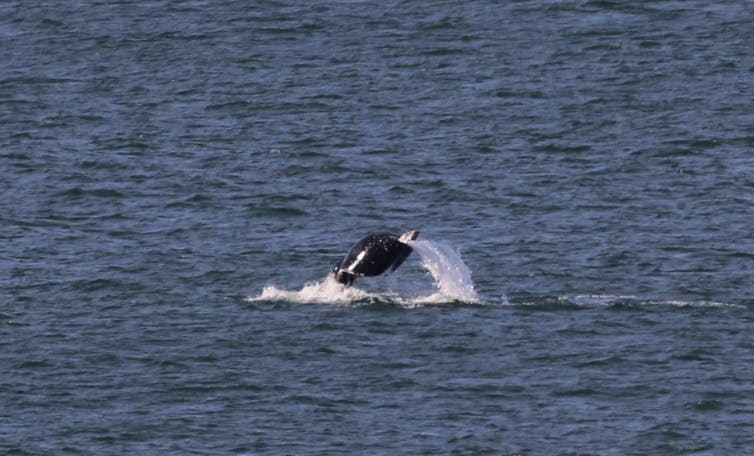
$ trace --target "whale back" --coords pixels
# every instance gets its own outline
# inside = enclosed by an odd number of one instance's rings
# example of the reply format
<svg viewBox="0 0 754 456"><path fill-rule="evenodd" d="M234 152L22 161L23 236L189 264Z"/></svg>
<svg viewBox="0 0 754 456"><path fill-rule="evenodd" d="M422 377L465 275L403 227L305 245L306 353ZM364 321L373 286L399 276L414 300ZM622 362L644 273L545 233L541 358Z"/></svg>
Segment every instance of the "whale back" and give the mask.
<svg viewBox="0 0 754 456"><path fill-rule="evenodd" d="M338 267L339 270L358 276L377 276L389 271L394 270L402 264L412 251L411 247L400 241L398 236L391 233L374 233L366 236L357 242L351 249Z"/></svg>

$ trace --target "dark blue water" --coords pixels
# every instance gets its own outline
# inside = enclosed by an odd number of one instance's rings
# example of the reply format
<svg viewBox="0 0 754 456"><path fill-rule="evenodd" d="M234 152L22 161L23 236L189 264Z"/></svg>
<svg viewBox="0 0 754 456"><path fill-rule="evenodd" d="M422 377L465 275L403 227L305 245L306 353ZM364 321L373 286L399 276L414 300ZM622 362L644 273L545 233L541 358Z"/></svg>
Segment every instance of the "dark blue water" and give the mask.
<svg viewBox="0 0 754 456"><path fill-rule="evenodd" d="M491 1L451 2L125 1L107 2L3 2L0 6L0 454L63 454L754 454L754 235L754 110L754 3L746 1ZM417 253L389 277L358 281L356 290L329 288L324 277L354 242L369 231L402 231L418 228L427 242L457 253L445 274L468 267L478 300L444 294Z"/></svg>

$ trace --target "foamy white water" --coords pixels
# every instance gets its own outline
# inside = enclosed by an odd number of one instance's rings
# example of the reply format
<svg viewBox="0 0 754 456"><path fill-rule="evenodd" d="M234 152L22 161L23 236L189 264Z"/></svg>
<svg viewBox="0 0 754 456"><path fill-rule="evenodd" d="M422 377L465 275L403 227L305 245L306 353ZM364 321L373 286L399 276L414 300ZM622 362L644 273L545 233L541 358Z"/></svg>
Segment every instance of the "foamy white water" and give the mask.
<svg viewBox="0 0 754 456"><path fill-rule="evenodd" d="M424 239L407 242L421 258L422 265L432 276L437 291L427 296L406 298L391 292L371 293L354 286L347 287L337 282L329 275L320 281L306 284L299 290L285 290L272 285L265 286L260 295L247 298L250 302L270 300L278 300L299 303L312 303L345 304L368 299L380 299L392 301L405 306L411 306L417 304L440 303L452 301L479 302L479 298L475 290L470 271L460 257L457 251L450 246L442 243ZM401 274L400 267L394 274ZM361 278L358 280L369 280L369 278Z"/></svg>
<svg viewBox="0 0 754 456"><path fill-rule="evenodd" d="M270 300L277 300L298 303L312 303L345 304L375 296L356 287L347 287L335 281L331 274L327 274L329 275L320 281L306 284L299 290L287 290L278 288L273 285L268 285L263 288L262 293L258 296L246 298L250 302Z"/></svg>

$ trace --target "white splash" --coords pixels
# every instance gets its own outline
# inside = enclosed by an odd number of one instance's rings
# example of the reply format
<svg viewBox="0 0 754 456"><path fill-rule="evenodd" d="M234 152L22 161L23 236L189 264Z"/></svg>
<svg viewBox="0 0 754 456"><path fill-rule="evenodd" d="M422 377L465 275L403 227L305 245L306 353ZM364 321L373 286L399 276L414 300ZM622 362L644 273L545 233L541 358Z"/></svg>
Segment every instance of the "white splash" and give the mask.
<svg viewBox="0 0 754 456"><path fill-rule="evenodd" d="M435 280L435 286L439 292L417 300L419 302L446 302L450 300L455 300L467 302L479 302L479 298L475 290L470 270L462 260L458 251L448 245L438 242L421 239L407 242L422 258L423 267L428 270Z"/></svg>
<svg viewBox="0 0 754 456"><path fill-rule="evenodd" d="M459 301L474 303L480 302L473 283L470 270L461 259L457 251L448 245L425 239L407 242L421 258L423 267L433 276L436 292L426 296L408 298L392 292L371 293L355 286L345 286L337 282L331 274L319 281L307 283L299 290L285 290L272 285L265 286L260 295L246 298L248 302L271 301L281 301L297 303L351 304L356 303L382 301L392 302L404 307L410 308L427 304L438 304ZM394 273L399 275L409 265L405 264ZM369 278L360 278L356 281L368 280ZM412 277L412 273L406 275Z"/></svg>
<svg viewBox="0 0 754 456"><path fill-rule="evenodd" d="M361 300L372 298L374 295L355 287L347 287L339 283L330 274L321 281L304 284L303 289L291 291L278 288L273 285L268 285L263 288L262 293L258 296L246 298L250 302L273 300L300 303L346 304Z"/></svg>

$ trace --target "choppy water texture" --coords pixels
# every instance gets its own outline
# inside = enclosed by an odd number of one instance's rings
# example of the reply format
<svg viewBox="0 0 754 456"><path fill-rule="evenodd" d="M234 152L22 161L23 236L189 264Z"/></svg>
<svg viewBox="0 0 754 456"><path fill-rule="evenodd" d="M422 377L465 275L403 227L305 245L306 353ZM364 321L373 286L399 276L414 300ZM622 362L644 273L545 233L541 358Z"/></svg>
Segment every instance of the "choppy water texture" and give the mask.
<svg viewBox="0 0 754 456"><path fill-rule="evenodd" d="M754 87L754 3L747 1L532 1L406 2L173 1L51 2L10 0L0 5L0 454L754 454L754 272L754 215ZM325 278L355 240L370 231L419 229L431 249L413 254L397 272L345 290Z"/></svg>

